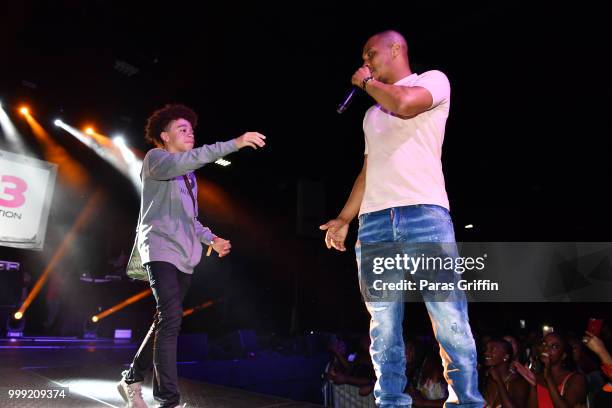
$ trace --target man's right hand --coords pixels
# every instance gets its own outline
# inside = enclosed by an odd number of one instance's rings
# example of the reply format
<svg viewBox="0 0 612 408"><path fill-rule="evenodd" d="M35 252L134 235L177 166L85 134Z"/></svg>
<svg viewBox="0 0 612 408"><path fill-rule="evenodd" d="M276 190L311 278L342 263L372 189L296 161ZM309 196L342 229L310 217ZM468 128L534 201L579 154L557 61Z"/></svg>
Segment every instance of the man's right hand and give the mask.
<svg viewBox="0 0 612 408"><path fill-rule="evenodd" d="M328 221L327 223L320 226L320 230L327 231L325 237L325 243L328 249L335 248L336 250L344 252L346 249L344 244L348 231L349 223L339 218Z"/></svg>

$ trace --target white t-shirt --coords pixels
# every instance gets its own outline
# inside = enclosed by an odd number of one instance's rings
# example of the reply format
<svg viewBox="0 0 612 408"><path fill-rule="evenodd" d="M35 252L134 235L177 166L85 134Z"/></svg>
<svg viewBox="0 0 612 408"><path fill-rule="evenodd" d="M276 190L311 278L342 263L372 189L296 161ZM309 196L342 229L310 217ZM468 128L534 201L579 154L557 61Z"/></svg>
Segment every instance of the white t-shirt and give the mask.
<svg viewBox="0 0 612 408"><path fill-rule="evenodd" d="M432 70L419 75L415 73L397 81L395 85L424 87L429 91L434 99L430 109L410 119L403 119L384 112L379 105L373 106L366 112L363 123L367 161L365 193L361 205L360 214L372 212L388 208L420 204L434 204L450 209L442 169L441 156L446 122L450 106L450 84L445 74L440 71Z"/></svg>

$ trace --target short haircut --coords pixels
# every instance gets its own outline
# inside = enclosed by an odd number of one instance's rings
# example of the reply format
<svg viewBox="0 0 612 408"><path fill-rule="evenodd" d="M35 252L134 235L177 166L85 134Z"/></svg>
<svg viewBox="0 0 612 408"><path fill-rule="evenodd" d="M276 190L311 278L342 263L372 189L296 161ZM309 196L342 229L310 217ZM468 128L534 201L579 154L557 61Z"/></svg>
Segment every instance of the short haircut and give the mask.
<svg viewBox="0 0 612 408"><path fill-rule="evenodd" d="M403 52L407 53L408 49L407 41L403 35L397 31L393 30L388 30L377 33L372 37L377 37L383 39L386 45L390 47L391 45L395 43L399 44Z"/></svg>

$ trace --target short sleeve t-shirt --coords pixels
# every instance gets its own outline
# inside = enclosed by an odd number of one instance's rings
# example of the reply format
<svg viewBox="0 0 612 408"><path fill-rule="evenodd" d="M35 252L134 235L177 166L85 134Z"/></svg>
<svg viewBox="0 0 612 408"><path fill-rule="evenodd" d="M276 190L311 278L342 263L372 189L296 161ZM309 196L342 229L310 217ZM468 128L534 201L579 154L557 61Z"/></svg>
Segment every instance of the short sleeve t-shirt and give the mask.
<svg viewBox="0 0 612 408"><path fill-rule="evenodd" d="M419 74L412 74L398 81L395 85L426 88L431 94L433 98L432 106L426 111L410 119L403 119L385 111L380 105L373 106L366 112L363 123L365 138L365 152L367 156L366 181L365 191L359 214L367 213L389 208L419 204L434 204L450 209L442 169L441 157L446 123L450 107L450 84L445 74L440 71L434 70Z"/></svg>

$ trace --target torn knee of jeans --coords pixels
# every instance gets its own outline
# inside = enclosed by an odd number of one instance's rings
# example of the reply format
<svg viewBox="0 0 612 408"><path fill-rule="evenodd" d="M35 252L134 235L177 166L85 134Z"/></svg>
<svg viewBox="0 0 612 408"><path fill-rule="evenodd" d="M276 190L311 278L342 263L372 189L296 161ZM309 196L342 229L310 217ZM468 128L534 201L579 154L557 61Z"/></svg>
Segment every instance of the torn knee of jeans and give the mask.
<svg viewBox="0 0 612 408"><path fill-rule="evenodd" d="M387 305L383 305L381 306L370 306L370 311L373 313L380 312L384 311L388 309L388 307Z"/></svg>
<svg viewBox="0 0 612 408"><path fill-rule="evenodd" d="M462 346L471 344L473 341L471 334L462 323L453 322L445 329L439 329L438 334L439 340L445 341L449 341L455 345L461 344Z"/></svg>
<svg viewBox="0 0 612 408"><path fill-rule="evenodd" d="M470 340L472 337L467 328L467 326L461 323L453 322L450 327L450 328L453 333L453 334L461 336L467 340Z"/></svg>

